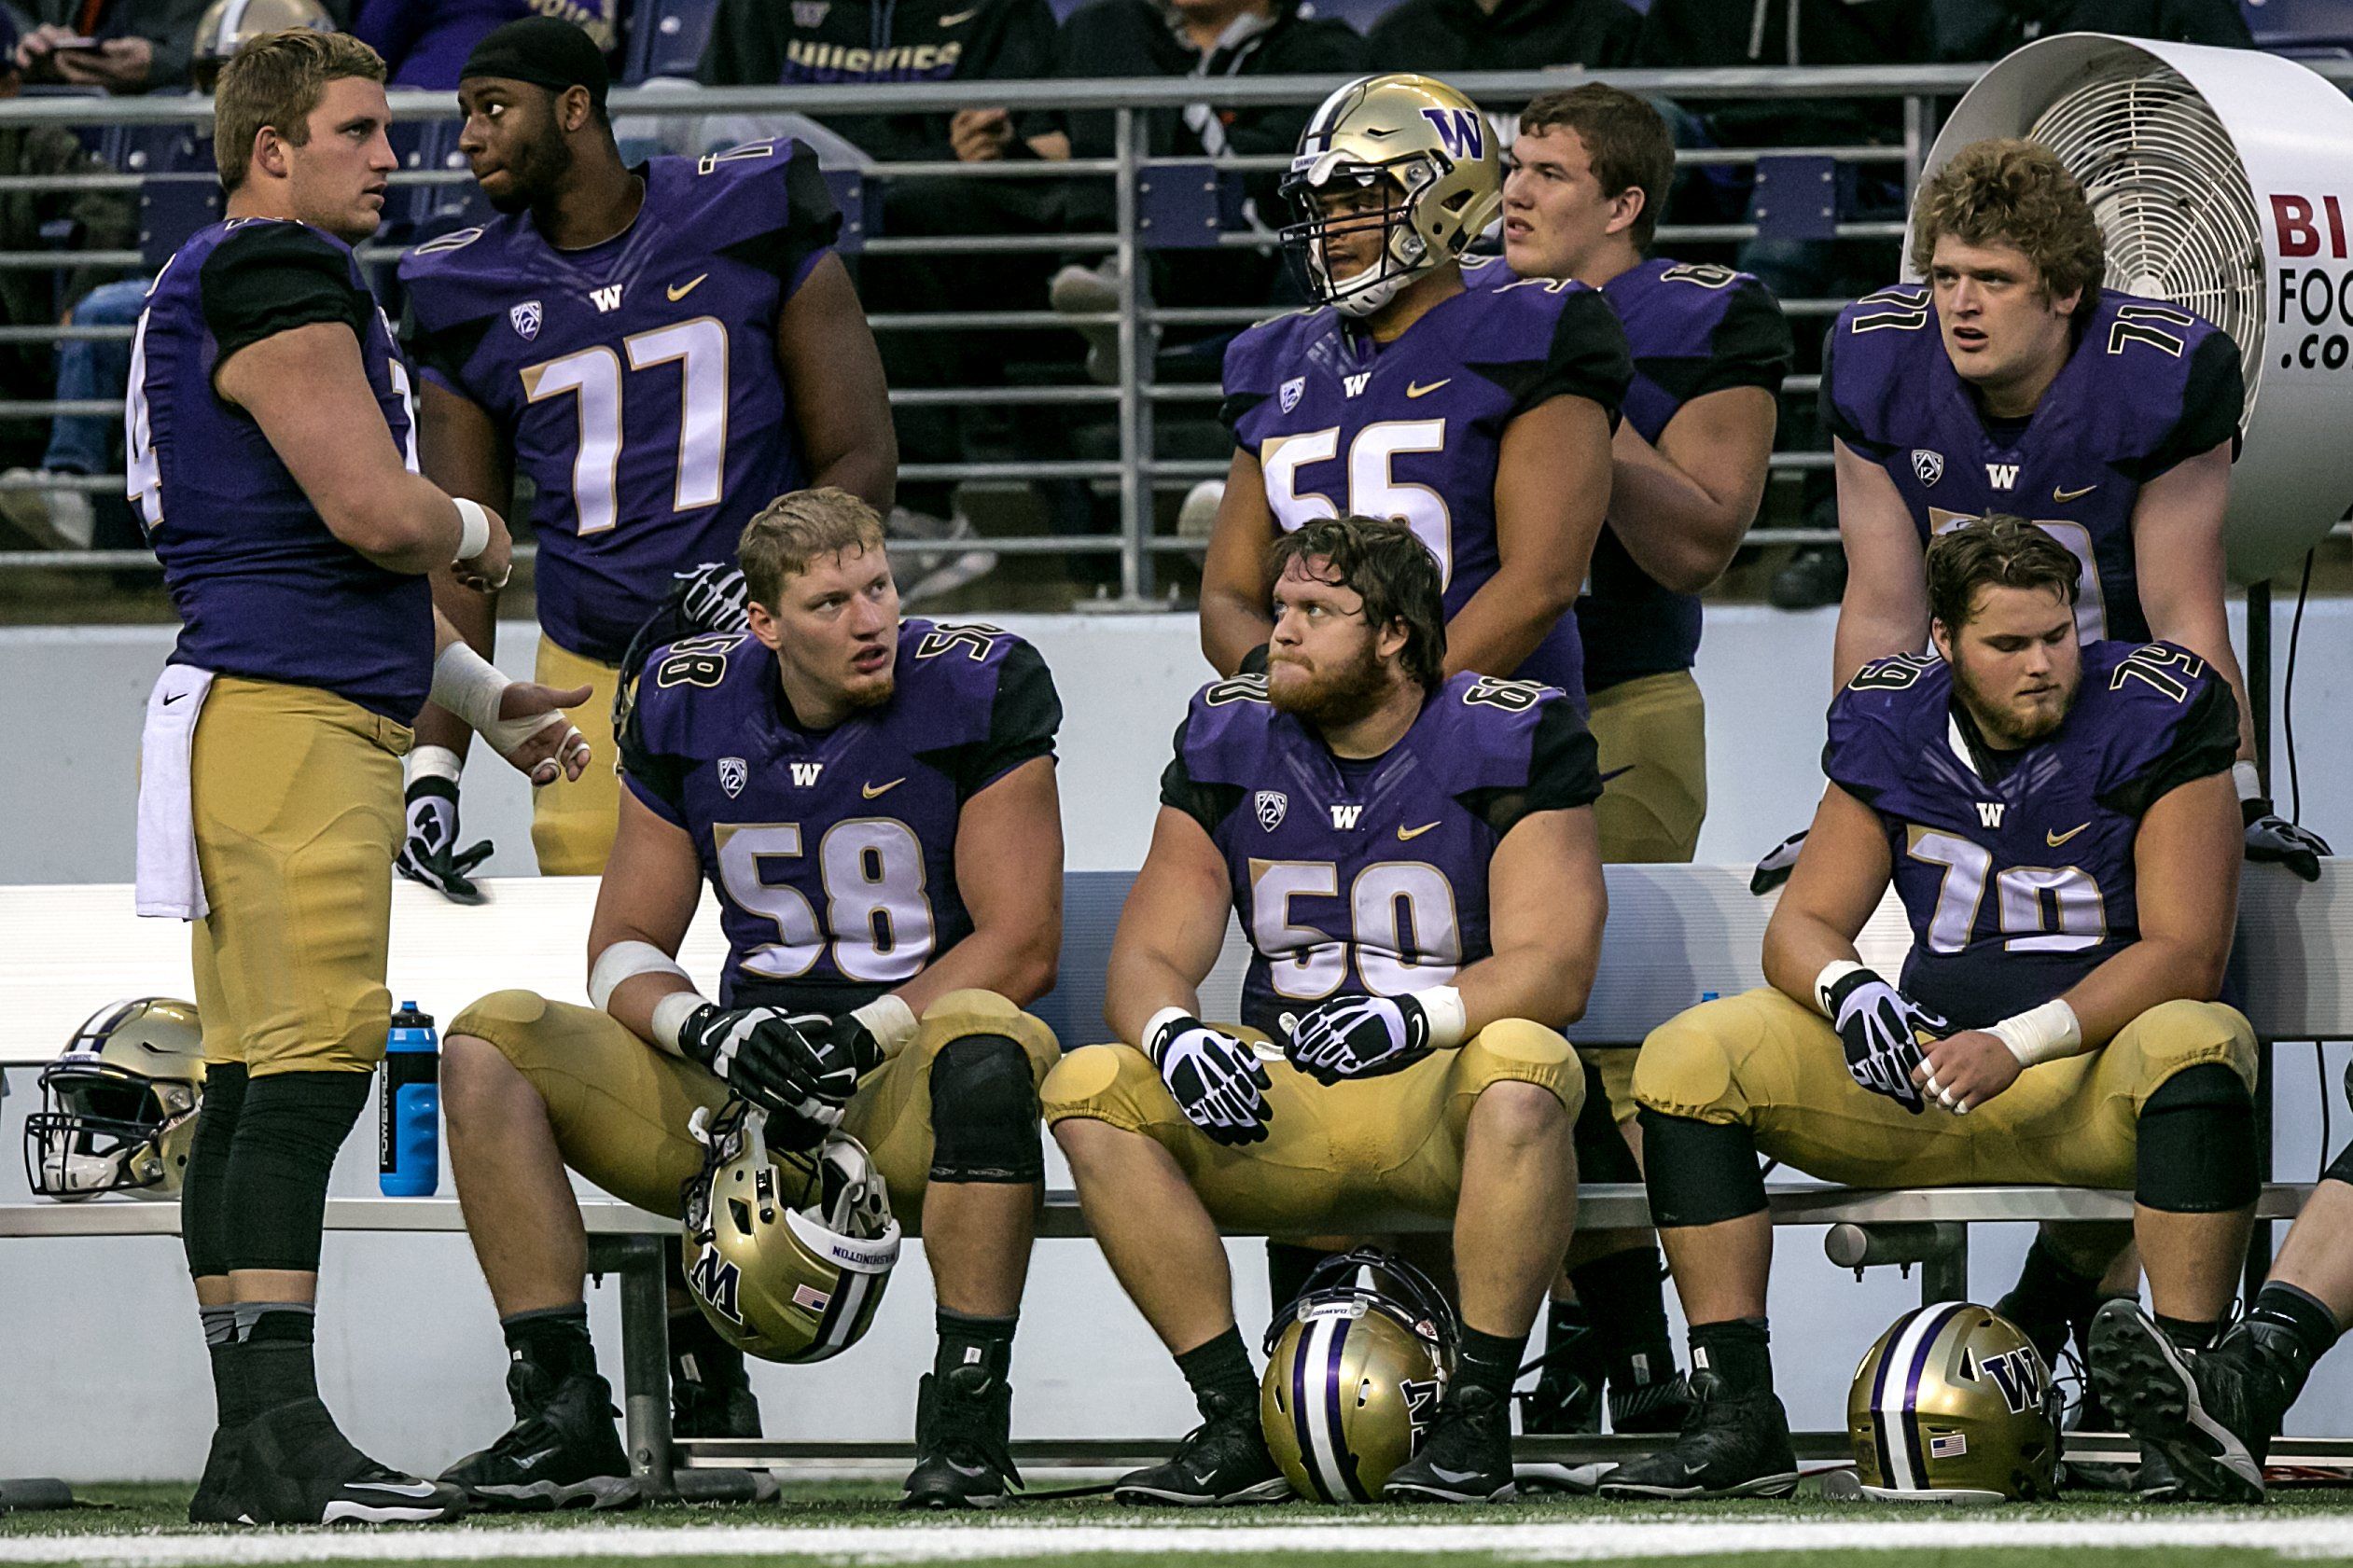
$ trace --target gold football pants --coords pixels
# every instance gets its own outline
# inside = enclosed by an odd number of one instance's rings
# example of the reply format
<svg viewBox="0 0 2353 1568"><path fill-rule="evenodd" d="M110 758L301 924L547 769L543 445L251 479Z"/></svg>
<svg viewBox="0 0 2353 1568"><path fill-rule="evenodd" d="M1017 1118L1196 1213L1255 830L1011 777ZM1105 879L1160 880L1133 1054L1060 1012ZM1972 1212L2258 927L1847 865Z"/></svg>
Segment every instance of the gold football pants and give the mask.
<svg viewBox="0 0 2353 1568"><path fill-rule="evenodd" d="M1325 1086L1291 1066L1262 1034L1229 1025L1218 1025L1255 1047L1271 1080L1267 1140L1235 1148L1218 1144L1188 1120L1145 1053L1126 1044L1091 1045L1066 1056L1046 1081L1040 1098L1048 1126L1074 1117L1093 1119L1149 1137L1169 1151L1218 1224L1294 1235L1361 1232L1363 1216L1399 1208L1451 1217L1460 1186L1465 1127L1479 1094L1498 1082L1523 1082L1549 1090L1560 1100L1572 1125L1583 1103L1584 1080L1575 1051L1558 1033L1514 1019L1491 1024L1456 1049L1435 1052L1398 1073Z"/></svg>
<svg viewBox="0 0 2353 1568"><path fill-rule="evenodd" d="M592 692L587 703L566 711L566 715L591 746L591 759L581 777L534 790L532 838L541 875L601 875L617 830L620 788L618 752L611 719L619 670L562 648L543 633L539 640L534 679L557 689L590 685Z"/></svg>
<svg viewBox="0 0 2353 1568"><path fill-rule="evenodd" d="M207 1062L244 1064L253 1077L295 1071L371 1071L385 1050L391 1010L386 980L393 860L405 831L400 759L411 744L410 728L318 687L222 675L214 679L198 719L191 753L191 811L208 915L191 923L194 983Z"/></svg>
<svg viewBox="0 0 2353 1568"><path fill-rule="evenodd" d="M704 1067L652 1047L606 1013L516 990L492 993L466 1007L448 1025L448 1034L481 1037L499 1050L529 1081L545 1103L565 1164L621 1200L659 1214L677 1215L681 1186L703 1169L703 1150L688 1131L695 1108L717 1108L730 1097L728 1088ZM864 1146L887 1185L895 1215L911 1227L917 1220L932 1160L930 1069L937 1053L957 1039L982 1033L1018 1041L1030 1063L1033 1086L1044 1079L1060 1052L1051 1030L993 992L966 990L944 993L925 1012L913 1041L863 1079L840 1126Z"/></svg>
<svg viewBox="0 0 2353 1568"><path fill-rule="evenodd" d="M2112 1188L2134 1186L2137 1119L2147 1098L2174 1075L2203 1063L2225 1062L2252 1088L2257 1056L2251 1025L2238 1012L2219 1003L2167 1001L2134 1019L2101 1049L2026 1068L2006 1091L1960 1117L1932 1103L1916 1115L1852 1081L1838 1034L1827 1020L1775 990L1764 988L1689 1009L1652 1032L1642 1048L1635 1082L1641 1105L1664 1114L1751 1128L1759 1152L1822 1180L1870 1188L2014 1183Z"/></svg>

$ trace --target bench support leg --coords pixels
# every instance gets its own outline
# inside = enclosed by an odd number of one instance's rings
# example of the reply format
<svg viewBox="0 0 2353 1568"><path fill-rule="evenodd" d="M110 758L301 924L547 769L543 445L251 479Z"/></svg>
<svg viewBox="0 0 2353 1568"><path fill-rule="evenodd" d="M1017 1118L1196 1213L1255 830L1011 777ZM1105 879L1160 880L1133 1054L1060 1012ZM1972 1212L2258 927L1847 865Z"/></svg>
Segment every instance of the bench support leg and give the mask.
<svg viewBox="0 0 2353 1568"><path fill-rule="evenodd" d="M661 1243L653 1237L632 1237L625 1239L618 1264L623 1339L624 1430L631 1466L650 1498L670 1498L676 1494L672 1439L667 1338L668 1300Z"/></svg>
<svg viewBox="0 0 2353 1568"><path fill-rule="evenodd" d="M1969 1250L1968 1228L1964 1224L1939 1228L1950 1232L1943 1243L1921 1262L1921 1296L1923 1306L1946 1301L1969 1301Z"/></svg>

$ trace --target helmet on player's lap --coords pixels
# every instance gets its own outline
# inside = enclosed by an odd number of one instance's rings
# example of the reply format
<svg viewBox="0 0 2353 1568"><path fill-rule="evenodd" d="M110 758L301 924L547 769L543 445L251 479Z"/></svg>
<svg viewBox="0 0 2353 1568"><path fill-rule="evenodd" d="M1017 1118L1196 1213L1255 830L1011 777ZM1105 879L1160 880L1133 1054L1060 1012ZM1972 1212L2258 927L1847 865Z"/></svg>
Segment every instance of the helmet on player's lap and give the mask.
<svg viewBox="0 0 2353 1568"><path fill-rule="evenodd" d="M197 1121L205 1075L200 1020L192 1003L149 996L111 1004L87 1019L38 1078L43 1108L27 1116L24 1131L27 1174L35 1194L72 1200L118 1190L150 1199L175 1196L180 1189Z"/></svg>
<svg viewBox="0 0 2353 1568"><path fill-rule="evenodd" d="M1459 1334L1452 1309L1431 1281L1409 1262L1376 1248L1363 1247L1328 1258L1312 1271L1297 1301L1270 1326L1260 1407L1263 1432L1271 1453L1298 1495L1339 1503L1375 1500L1390 1474L1413 1454L1435 1414L1454 1369Z"/></svg>
<svg viewBox="0 0 2353 1568"><path fill-rule="evenodd" d="M1982 1306L1947 1302L1918 1309L1897 1320L1862 1358L1846 1406L1850 1436L1863 1495L1880 1500L1974 1503L2054 1498L2060 1447L2059 1397L2040 1354L2021 1329Z"/></svg>
<svg viewBox="0 0 2353 1568"><path fill-rule="evenodd" d="M191 77L199 91L214 91L220 70L244 42L266 34L299 29L325 32L338 32L335 22L320 0L214 0L200 18L191 57Z"/></svg>
<svg viewBox="0 0 2353 1568"><path fill-rule="evenodd" d="M750 1355L779 1362L814 1362L828 1358L855 1343L869 1328L900 1250L901 1231L890 1210L885 1183L858 1141L835 1131L814 1150L787 1154L767 1147L762 1117L738 1099L713 1114L696 1113L696 1133L707 1144L703 1168L682 1190L687 1284L704 1315L722 1338Z"/></svg>
<svg viewBox="0 0 2353 1568"><path fill-rule="evenodd" d="M1379 310L1411 279L1461 255L1501 212L1501 178L1494 132L1473 101L1442 81L1421 75L1393 74L1361 78L1332 93L1315 113L1279 189L1299 215L1279 232L1315 298L1354 316ZM1334 236L1377 229L1381 242L1376 261L1346 279L1333 280L1326 262L1328 241ZM1333 216L1325 202L1358 190L1375 192L1384 199L1378 207Z"/></svg>

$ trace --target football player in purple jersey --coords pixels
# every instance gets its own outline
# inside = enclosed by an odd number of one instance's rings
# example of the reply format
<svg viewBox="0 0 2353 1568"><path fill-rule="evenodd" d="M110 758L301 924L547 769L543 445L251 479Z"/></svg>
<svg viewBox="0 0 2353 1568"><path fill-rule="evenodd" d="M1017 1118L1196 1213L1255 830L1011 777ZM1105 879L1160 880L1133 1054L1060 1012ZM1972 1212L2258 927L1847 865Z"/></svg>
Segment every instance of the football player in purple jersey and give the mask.
<svg viewBox="0 0 2353 1568"><path fill-rule="evenodd" d="M1452 1219L1463 1338L1457 1368L1425 1441L1382 1489L1389 1501L1483 1502L1513 1494L1509 1397L1534 1319L1572 1237L1580 1151L1593 1133L1624 1150L1563 1030L1581 1014L1595 969L1606 901L1590 807L1599 791L1592 740L1564 692L1532 683L1444 672L1446 633L1435 560L1397 520L1315 520L1274 545L1275 616L1268 673L1217 681L1196 695L1177 733L1149 853L1121 916L1107 978L1107 1018L1121 1042L1073 1051L1046 1081L1044 1113L1071 1164L1091 1231L1193 1390L1204 1422L1164 1464L1124 1477L1113 1495L1127 1502L1205 1506L1277 1500L1289 1492L1260 1426L1259 1381L1236 1327L1221 1223L1297 1237L1360 1235L1400 1208ZM1253 948L1237 1021L1204 1021L1199 991L1236 915Z"/></svg>
<svg viewBox="0 0 2353 1568"><path fill-rule="evenodd" d="M704 1158L689 1124L735 1097L763 1114L772 1148L814 1147L832 1123L863 1145L902 1220L920 1215L939 1310L936 1367L921 1383L908 1506L959 1507L1002 1502L1010 1483L1009 1363L1043 1176L1037 1086L1058 1054L1052 1033L1018 1007L1051 987L1059 950L1062 848L1052 746L1061 711L1049 670L1029 644L990 626L901 620L877 514L857 497L828 488L779 497L748 525L740 557L750 596L748 632L693 637L652 656L626 707L620 826L591 927L589 1007L509 990L479 1000L451 1021L442 1069L452 1168L474 1243L512 1353L513 1428L445 1475L489 1507L610 1506L636 1500L588 1334L585 1240L566 1166L636 1205L673 1214ZM730 946L716 1000L704 998L675 958L708 882Z"/></svg>
<svg viewBox="0 0 2353 1568"><path fill-rule="evenodd" d="M1466 289L1459 257L1496 215L1502 199L1493 132L1474 104L1446 84L1422 76L1384 76L1353 82L1323 103L1302 137L1284 188L1305 215L1284 231L1318 306L1257 326L1235 339L1225 355L1222 413L1237 445L1203 571L1201 641L1211 664L1228 675L1258 662L1271 634L1269 541L1311 520L1346 515L1403 518L1438 560L1449 624L1447 669L1543 681L1583 701L1575 603L1606 514L1610 486L1610 431L1632 372L1616 316L1594 291L1539 278L1488 291Z"/></svg>
<svg viewBox="0 0 2353 1568"><path fill-rule="evenodd" d="M2219 1332L2234 1297L2259 1189L2253 1027L2219 997L2234 936L2242 835L2229 772L2240 732L2230 686L2202 657L2175 644L2080 639L2081 561L2034 524L1998 514L1942 534L1929 548L1924 576L1935 653L1896 655L1863 665L1831 702L1823 767L1831 782L1762 944L1767 987L1690 1009L1650 1034L1636 1068L1651 1205L1691 1328L1695 1408L1677 1444L1603 1477L1603 1494L1634 1499L1788 1494L1799 1478L1784 1411L1774 1391L1764 1306L1773 1240L1759 1155L1826 1181L1872 1188L2020 1182L2133 1190L2134 1228L2165 1337L2180 1353L2202 1353ZM1892 884L1913 936L1900 975L1887 978L1861 962L1855 940ZM2045 1227L2040 1242L2095 1280L2113 1249L2102 1228Z"/></svg>
<svg viewBox="0 0 2353 1568"><path fill-rule="evenodd" d="M425 469L454 493L506 506L518 470L533 479L542 677L591 685L595 694L583 720L592 744L603 744L623 651L682 575L728 577L740 530L774 495L811 485L837 485L887 509L898 463L879 357L847 272L830 247L840 223L810 150L788 141L758 143L701 159L660 157L632 169L621 162L606 109L606 66L588 34L546 15L506 23L479 43L461 74L462 147L495 219L426 242L403 261L406 342L422 371L421 448ZM478 897L466 875L489 849L457 850L457 784L465 737L429 713L411 765L405 873L465 902ZM588 789L535 800L534 844L543 874L596 874L611 842L620 794L615 775L600 769ZM439 601L479 649L489 652L495 599L441 582ZM738 591L704 595L723 610L706 630L741 630Z"/></svg>

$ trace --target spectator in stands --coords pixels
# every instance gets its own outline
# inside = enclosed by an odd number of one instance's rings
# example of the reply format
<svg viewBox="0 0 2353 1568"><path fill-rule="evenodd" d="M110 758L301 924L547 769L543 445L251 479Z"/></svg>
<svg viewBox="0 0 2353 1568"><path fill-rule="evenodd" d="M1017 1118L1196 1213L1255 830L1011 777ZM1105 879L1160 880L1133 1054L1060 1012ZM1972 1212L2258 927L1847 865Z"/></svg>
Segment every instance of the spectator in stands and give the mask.
<svg viewBox="0 0 2353 1568"><path fill-rule="evenodd" d="M1469 71L1520 70L1571 64L1604 67L1626 64L1633 59L1642 17L1622 0L1403 0L1371 27L1368 37L1371 69L1386 72L1403 71L1444 75Z"/></svg>
<svg viewBox="0 0 2353 1568"><path fill-rule="evenodd" d="M22 0L21 10L35 23L12 50L17 66L28 82L101 87L112 94L130 94L186 87L200 22L214 0ZM348 15L350 0L332 0L328 7L340 24ZM79 45L82 39L96 39L94 46Z"/></svg>
<svg viewBox="0 0 2353 1568"><path fill-rule="evenodd" d="M1964 62L1993 61L2040 36L2081 31L2249 49L2254 41L2236 0L1935 0L1932 8L1938 58Z"/></svg>
<svg viewBox="0 0 2353 1568"><path fill-rule="evenodd" d="M454 91L462 65L476 44L504 23L538 13L579 24L609 57L619 37L620 0L360 0L351 30L383 55L391 73L388 86Z"/></svg>
<svg viewBox="0 0 2353 1568"><path fill-rule="evenodd" d="M134 205L122 191L11 191L0 194L0 250L35 251L59 241L70 250L122 248L137 243ZM43 326L60 320L60 303L72 304L117 274L106 268L73 267L60 273L40 270L0 271L0 324L15 326ZM69 490L13 489L0 492L0 519L39 546L88 547L93 540L93 511L88 495ZM63 125L0 125L0 171L11 175L60 175L104 173L106 168ZM59 358L46 343L0 346L0 390L15 398L106 395L97 388L62 387ZM28 465L39 453L45 422L15 419L0 424L0 457L11 462L6 479L23 482L36 477ZM14 97L21 86L16 22L0 7L0 98ZM93 459L76 463L71 472L108 472L111 454L102 444ZM127 362L127 344L66 344L66 350L118 350ZM43 468L58 469L65 465L42 459ZM68 326L77 321L71 309L63 313Z"/></svg>

